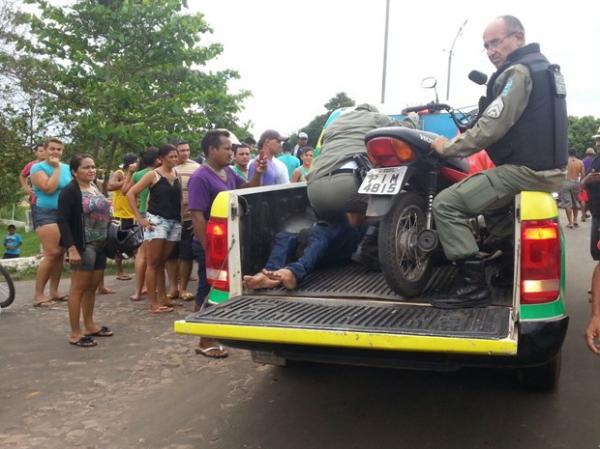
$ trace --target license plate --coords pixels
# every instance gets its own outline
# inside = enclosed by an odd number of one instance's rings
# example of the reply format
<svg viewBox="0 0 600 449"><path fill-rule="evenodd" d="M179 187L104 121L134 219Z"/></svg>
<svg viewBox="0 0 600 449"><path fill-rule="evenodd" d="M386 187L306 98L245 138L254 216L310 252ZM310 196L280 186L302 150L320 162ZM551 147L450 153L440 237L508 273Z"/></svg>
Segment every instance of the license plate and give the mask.
<svg viewBox="0 0 600 449"><path fill-rule="evenodd" d="M393 195L398 193L402 187L403 179L407 171L407 167L403 166L401 167L395 167L372 169L366 175L358 191L359 194L382 195Z"/></svg>

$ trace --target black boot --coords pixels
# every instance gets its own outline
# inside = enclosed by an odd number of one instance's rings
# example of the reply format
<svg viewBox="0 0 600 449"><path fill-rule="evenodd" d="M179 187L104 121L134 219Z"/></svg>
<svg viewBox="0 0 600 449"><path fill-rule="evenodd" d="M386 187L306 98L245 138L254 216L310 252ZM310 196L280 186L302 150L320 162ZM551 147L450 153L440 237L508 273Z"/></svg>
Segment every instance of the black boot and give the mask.
<svg viewBox="0 0 600 449"><path fill-rule="evenodd" d="M491 295L486 280L484 260L474 258L469 258L456 261L458 268L458 272L449 291L434 295L431 299L431 304L436 307L446 309L484 307L491 304Z"/></svg>
<svg viewBox="0 0 600 449"><path fill-rule="evenodd" d="M365 266L371 270L376 271L380 271L378 251L377 241L378 231L378 226L371 225L367 229L364 236L360 242L356 250L352 256L351 259L355 262Z"/></svg>

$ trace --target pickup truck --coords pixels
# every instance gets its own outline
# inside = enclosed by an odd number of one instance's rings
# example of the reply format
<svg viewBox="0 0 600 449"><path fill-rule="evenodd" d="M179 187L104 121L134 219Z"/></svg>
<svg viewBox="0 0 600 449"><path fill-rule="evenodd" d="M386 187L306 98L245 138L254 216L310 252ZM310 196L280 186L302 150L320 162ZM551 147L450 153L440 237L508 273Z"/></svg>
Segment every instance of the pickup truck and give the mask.
<svg viewBox="0 0 600 449"><path fill-rule="evenodd" d="M297 232L313 223L304 183L221 192L214 201L207 230L207 273L212 286L209 299L212 306L175 323L175 331L182 334L214 337L228 346L252 351L253 361L280 365L296 360L400 368L436 370L456 370L466 366L511 368L523 387L548 391L556 386L560 375L561 349L568 325L565 302L564 240L559 222L556 202L550 194L538 192L523 192L515 198L514 282L512 287L493 290L493 304L483 308L444 310L431 307L427 296L447 286L455 272L454 267L446 263L436 266L423 295L404 299L389 288L380 272L366 270L355 264L322 268L310 274L296 290L277 289L253 291L244 290L241 276L258 272L267 260L275 234L280 231Z"/></svg>

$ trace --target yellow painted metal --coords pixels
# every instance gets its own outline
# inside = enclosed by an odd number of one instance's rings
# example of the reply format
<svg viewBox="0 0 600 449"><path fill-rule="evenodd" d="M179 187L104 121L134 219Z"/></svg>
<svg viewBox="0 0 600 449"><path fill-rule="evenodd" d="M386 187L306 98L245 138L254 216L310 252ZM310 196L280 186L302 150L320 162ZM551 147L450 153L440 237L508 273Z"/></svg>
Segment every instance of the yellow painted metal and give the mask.
<svg viewBox="0 0 600 449"><path fill-rule="evenodd" d="M524 191L520 193L520 220L536 220L553 219L558 217L558 209L557 204L551 194L543 192L531 191Z"/></svg>
<svg viewBox="0 0 600 449"><path fill-rule="evenodd" d="M175 322L174 327L175 332L182 334L212 337L217 339L303 345L348 348L382 350L472 354L487 355L517 355L517 341L509 338L497 340L489 340L459 337L445 337L361 332L340 330L327 330L271 327L198 323L188 322L181 320Z"/></svg>
<svg viewBox="0 0 600 449"><path fill-rule="evenodd" d="M216 218L224 218L224 219L228 218L228 209L230 194L227 190L219 193L213 202L211 209L211 217Z"/></svg>

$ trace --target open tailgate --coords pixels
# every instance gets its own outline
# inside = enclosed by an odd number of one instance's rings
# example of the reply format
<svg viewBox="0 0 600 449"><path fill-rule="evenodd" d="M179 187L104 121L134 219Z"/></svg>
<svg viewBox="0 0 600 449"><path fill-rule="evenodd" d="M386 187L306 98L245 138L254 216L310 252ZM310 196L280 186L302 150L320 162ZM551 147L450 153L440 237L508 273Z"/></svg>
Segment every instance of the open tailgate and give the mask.
<svg viewBox="0 0 600 449"><path fill-rule="evenodd" d="M517 334L511 307L501 306L491 306L484 308L445 310L434 308L426 304L383 301L358 301L354 300L243 295L189 316L185 320L175 321L175 331L183 334L213 337L222 341L236 341L336 347L379 350L497 355L502 356L517 354Z"/></svg>

